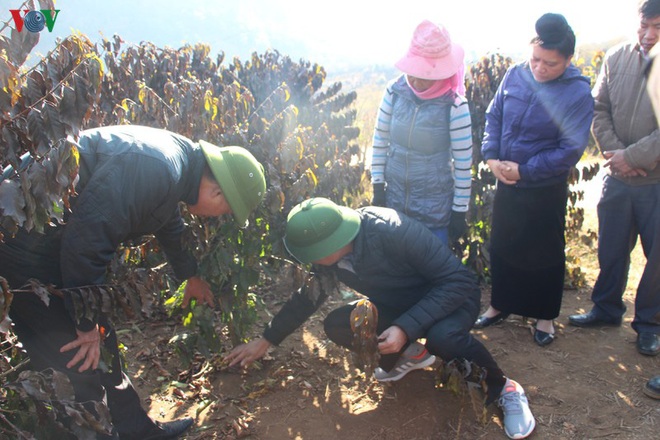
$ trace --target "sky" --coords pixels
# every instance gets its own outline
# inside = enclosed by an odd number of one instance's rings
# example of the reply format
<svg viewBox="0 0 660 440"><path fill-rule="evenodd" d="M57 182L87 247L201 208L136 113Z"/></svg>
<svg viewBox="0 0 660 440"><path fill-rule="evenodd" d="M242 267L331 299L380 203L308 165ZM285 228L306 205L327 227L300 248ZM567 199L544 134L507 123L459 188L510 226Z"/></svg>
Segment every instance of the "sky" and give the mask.
<svg viewBox="0 0 660 440"><path fill-rule="evenodd" d="M528 43L534 35L534 22L545 12L563 13L575 31L578 44L599 43L625 37L634 38L638 23L637 0L406 0L398 2L381 0L330 0L323 2L305 0L55 0L56 9L60 10L51 34L46 28L40 34L39 53L44 53L53 48L57 37L62 38L74 32L82 32L95 43L118 34L128 43L152 42L158 46L180 47L185 44L206 43L211 46L211 56L224 50L227 60L237 56L245 61L253 52L261 53L274 49L296 61L303 59L323 65L327 71L363 65L392 65L405 53L416 24L426 19L442 24L449 30L453 40L464 47L468 62L492 51L514 56L527 52ZM0 19L12 23L9 9L17 9L24 0L1 0Z"/></svg>

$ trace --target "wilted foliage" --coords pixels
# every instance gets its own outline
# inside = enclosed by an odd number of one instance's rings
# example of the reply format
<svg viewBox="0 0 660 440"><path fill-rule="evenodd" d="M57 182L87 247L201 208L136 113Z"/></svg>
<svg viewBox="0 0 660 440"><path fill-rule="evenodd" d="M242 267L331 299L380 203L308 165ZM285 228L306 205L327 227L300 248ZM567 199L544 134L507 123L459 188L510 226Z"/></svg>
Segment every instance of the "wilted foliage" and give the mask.
<svg viewBox="0 0 660 440"><path fill-rule="evenodd" d="M21 227L41 229L51 221L61 221L73 191L72 182L77 170L75 139L80 128L114 124L139 124L166 128L194 139L203 139L218 145L240 145L251 151L266 167L268 186L266 202L256 214L249 228L242 230L216 219L208 221L188 216L191 231L189 243L201 260L201 275L210 281L221 300L222 312L236 339L240 339L255 317L248 290L258 283L264 256L284 254L280 242L286 214L292 206L310 196L321 194L342 203L355 191L362 176L362 167L351 160L357 131L351 128L356 114L348 108L355 99L355 92L343 96L340 83L319 94L326 73L322 67L303 61L296 63L276 51L254 56L244 64L237 58L227 67L220 65L225 56L210 60L208 46L199 44L178 49L160 48L148 42L126 47L119 36L103 42L101 54L82 36L72 36L65 40L35 68L24 73L15 65L16 81L23 86L5 101L14 105L13 117L2 125L9 147L2 157L4 165L13 165L17 171L0 185L1 219L10 233ZM26 151L34 159L27 168L21 168L18 159ZM73 142L61 142L68 135Z"/></svg>
<svg viewBox="0 0 660 440"><path fill-rule="evenodd" d="M11 304L13 298L13 294L5 278L0 277L0 333L5 333L9 330L10 322L8 316L9 308Z"/></svg>
<svg viewBox="0 0 660 440"><path fill-rule="evenodd" d="M487 422L487 408L485 405L487 394L487 386L485 382L486 376L486 370L472 362L462 359L455 359L448 362L442 361L437 371L437 379L436 383L440 387L446 388L462 398L468 397L476 417L484 426Z"/></svg>
<svg viewBox="0 0 660 440"><path fill-rule="evenodd" d="M363 174L362 165L355 160L357 131L354 127L355 113L350 107L356 97L355 93L341 94L341 83L322 91L326 73L321 66L303 60L296 62L274 50L253 56L243 63L238 57L226 66L223 53L212 59L206 44L186 45L178 49L160 48L149 42L127 46L118 35L95 46L83 35L71 35L59 43L45 58L29 69L23 66L38 38L38 34L16 31L5 26L9 37L0 37L0 165L9 168L0 182L0 222L6 234L12 235L20 227L41 231L53 222L66 222L69 198L75 196L74 182L79 160L75 144L80 129L115 124L138 124L168 129L196 140L203 139L219 146L234 145L246 147L265 166L268 188L265 201L244 230L220 219L199 219L183 211L190 230L186 242L200 259L199 274L212 284L222 320L234 342L240 342L256 318L256 288L263 273L276 273L285 253L281 241L286 215L292 206L310 196L322 195L343 204L350 204ZM167 303L176 310L183 289L177 289L155 241L149 238L121 249L110 269L108 282L132 278L129 274L143 274L127 291L135 302L107 286L85 287L70 293L79 304L90 302L99 314L119 309L122 318L138 304L141 316L151 316L144 304L163 305L162 293L175 296ZM213 311L193 305L183 313L184 321L196 338L192 349L210 355L220 350ZM23 8L42 9L53 8L52 1L26 2Z"/></svg>
<svg viewBox="0 0 660 440"><path fill-rule="evenodd" d="M380 354L378 350L378 334L377 330L378 320L378 311L375 305L367 299L360 299L352 311L350 317L350 323L353 334L353 347L352 352L354 365L364 372L367 378L371 377L380 360Z"/></svg>
<svg viewBox="0 0 660 440"><path fill-rule="evenodd" d="M324 68L305 61L297 63L275 51L259 55L255 53L246 63L236 59L227 67L221 65L224 55L215 62L208 57L209 47L201 44L174 49L160 49L149 43L122 48L123 43L118 36L104 43L107 77L102 83L101 100L91 119L100 125L121 122L163 127L195 139L203 139L218 145L240 145L251 151L266 168L268 188L265 201L247 229L240 230L230 223L187 217L190 228L190 245L200 257L201 274L211 282L220 300L223 318L235 342L241 339L255 318L254 310L255 298L249 289L257 284L263 269L263 256L284 255L281 241L286 215L292 206L311 196L320 194L342 203L350 203L350 195L355 192L362 175L362 168L351 160L354 149L351 145L359 133L349 130L355 117L349 106L355 99L355 94L340 94L341 86L334 86L324 93L319 93L325 78ZM186 322L200 322L193 316Z"/></svg>
<svg viewBox="0 0 660 440"><path fill-rule="evenodd" d="M0 34L0 162L3 167L11 165L18 173L3 175L0 187L0 225L12 235L19 227L41 231L51 221L61 221L64 210L68 208L68 199L73 193L73 180L77 174L78 158L73 144L65 141L68 136L75 136L88 117L97 97L102 74L101 60L93 53L93 47L85 36L75 35L62 42L39 63L28 70L21 67L38 41L38 34L11 29L10 38ZM39 1L39 8L53 9L53 1ZM24 8L38 8L35 2L25 2Z"/></svg>
<svg viewBox="0 0 660 440"><path fill-rule="evenodd" d="M112 428L110 414L106 405L99 401L80 403L75 401L73 388L67 376L63 373L53 370L38 372L27 370L20 373L16 381L5 384L0 394L0 401L6 403L0 411L0 433L5 432L8 438L14 438L48 440L97 440L97 434L110 435ZM13 415L14 423L4 416L4 412Z"/></svg>
<svg viewBox="0 0 660 440"><path fill-rule="evenodd" d="M465 237L453 244L456 252L467 265L475 271L483 281L489 282L489 259L488 249L490 237L490 220L496 184L496 179L490 170L483 161L480 148L484 134L485 124L485 115L487 108L494 96L507 70L513 63L512 59L498 54L493 54L488 57L484 57L472 65L467 72L466 89L466 96L470 109L472 125L473 153L472 182L471 199L467 217L468 223L468 232Z"/></svg>
<svg viewBox="0 0 660 440"><path fill-rule="evenodd" d="M7 21L0 31L0 166L8 168L0 181L0 241L20 228L41 231L52 223L65 222L78 168L77 137L81 129L116 124L136 124L168 129L195 140L202 139L220 146L237 145L247 148L265 167L268 188L265 201L251 217L249 228L240 229L231 221L198 218L183 212L190 231L185 241L200 259L199 274L211 283L222 322L234 343L241 341L256 318L256 287L264 274L276 275L284 263L292 266L299 284L319 303L335 288L333 280L321 275L309 278L305 270L287 260L281 241L287 214L294 205L311 196L324 196L344 205L357 206L362 186L364 166L358 159L355 92L343 93L341 82L324 88L325 68L305 60L294 61L276 51L256 54L244 62L237 58L227 63L223 52L211 58L209 46L201 43L177 48L160 48L149 42L128 46L118 35L94 46L85 35L72 35L57 44L43 59L28 69L24 64L38 40L38 34L10 29ZM117 321L151 316L164 305L179 313L182 291L173 278L153 236L141 242L124 244L110 268L107 286L86 286L70 291L79 319L102 313ZM469 237L457 245L466 262L486 279L490 205L495 181L489 171L475 164ZM492 55L471 68L468 90L476 146L483 134L483 114L511 60ZM171 339L181 353L211 355L221 350L212 310L194 304L181 315L189 331ZM13 292L24 286L9 286L1 278L0 317L5 317ZM20 9L52 9L52 0L26 1ZM60 294L55 288L34 283L26 288L43 295ZM40 398L30 394L29 412L42 416ZM55 376L44 378L44 389L59 380ZM13 388L6 392L24 396L20 388ZM50 422L63 423L58 412ZM84 436L70 427L69 434ZM474 164L481 163L477 153Z"/></svg>

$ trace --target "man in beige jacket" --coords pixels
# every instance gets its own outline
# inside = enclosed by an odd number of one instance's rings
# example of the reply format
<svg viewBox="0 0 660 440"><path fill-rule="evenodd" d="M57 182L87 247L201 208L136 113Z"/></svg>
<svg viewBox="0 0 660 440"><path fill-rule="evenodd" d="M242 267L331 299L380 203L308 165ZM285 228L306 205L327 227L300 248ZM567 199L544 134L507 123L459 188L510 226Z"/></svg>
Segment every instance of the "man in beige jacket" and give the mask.
<svg viewBox="0 0 660 440"><path fill-rule="evenodd" d="M608 51L593 91L595 105L592 132L610 170L604 181L603 190L598 206L599 231L598 252L600 272L592 293L593 308L589 313L569 316L570 324L581 327L592 327L621 324L626 308L622 298L627 282L631 252L640 236L647 262L637 290L632 328L637 332L637 350L643 355L654 356L660 353L660 319L660 217L660 133L646 86L645 71L651 49L655 46L660 35L660 0L642 0L639 8L640 22L637 42L618 45Z"/></svg>

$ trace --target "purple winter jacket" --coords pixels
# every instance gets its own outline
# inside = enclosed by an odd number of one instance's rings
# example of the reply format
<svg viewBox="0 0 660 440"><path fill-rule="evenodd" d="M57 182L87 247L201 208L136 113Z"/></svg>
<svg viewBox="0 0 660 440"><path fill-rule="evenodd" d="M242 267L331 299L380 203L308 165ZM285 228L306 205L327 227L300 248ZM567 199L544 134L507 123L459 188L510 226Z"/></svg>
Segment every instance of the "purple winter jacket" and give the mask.
<svg viewBox="0 0 660 440"><path fill-rule="evenodd" d="M521 179L514 185L521 187L538 187L551 185L566 180L570 170L579 160L588 143L593 115L594 101L591 95L589 79L581 75L578 69L571 64L560 78L543 83L537 82L533 77L528 63L524 62L511 67L507 72L486 112L486 123L482 149L483 160L496 159L518 162Z"/></svg>

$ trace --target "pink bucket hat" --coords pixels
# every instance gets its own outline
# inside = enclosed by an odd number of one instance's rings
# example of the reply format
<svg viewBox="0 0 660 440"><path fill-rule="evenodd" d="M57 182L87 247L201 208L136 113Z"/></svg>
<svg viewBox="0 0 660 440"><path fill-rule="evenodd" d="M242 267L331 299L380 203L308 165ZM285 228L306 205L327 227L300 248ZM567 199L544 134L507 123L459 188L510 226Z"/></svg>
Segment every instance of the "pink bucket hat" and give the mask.
<svg viewBox="0 0 660 440"><path fill-rule="evenodd" d="M407 54L394 64L402 72L420 79L435 80L446 79L457 73L464 60L464 52L463 48L452 42L449 33L443 26L425 20L416 27Z"/></svg>

